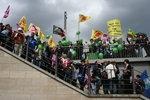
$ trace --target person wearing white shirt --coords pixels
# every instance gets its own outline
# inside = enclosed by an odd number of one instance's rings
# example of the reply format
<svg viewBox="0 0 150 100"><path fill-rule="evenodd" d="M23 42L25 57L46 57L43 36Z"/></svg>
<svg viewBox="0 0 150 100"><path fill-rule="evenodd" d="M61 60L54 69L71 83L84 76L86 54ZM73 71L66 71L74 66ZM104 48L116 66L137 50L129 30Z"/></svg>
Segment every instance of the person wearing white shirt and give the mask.
<svg viewBox="0 0 150 100"><path fill-rule="evenodd" d="M109 82L110 82L109 85L110 85L109 88L111 94L117 93L116 92L116 88L115 79L116 77L115 72L117 69L115 65L114 66L113 62L109 62L109 64L107 65L105 69L107 73Z"/></svg>

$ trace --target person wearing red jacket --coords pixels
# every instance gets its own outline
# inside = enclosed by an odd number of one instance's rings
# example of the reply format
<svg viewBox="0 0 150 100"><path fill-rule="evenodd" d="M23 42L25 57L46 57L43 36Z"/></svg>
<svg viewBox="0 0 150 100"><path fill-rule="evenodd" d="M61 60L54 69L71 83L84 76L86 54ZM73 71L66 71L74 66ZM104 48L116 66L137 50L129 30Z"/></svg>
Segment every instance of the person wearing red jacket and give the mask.
<svg viewBox="0 0 150 100"><path fill-rule="evenodd" d="M25 40L25 36L22 29L20 28L18 28L18 31L13 33L12 38L13 36L14 44L14 53L20 56L21 56L22 48L23 44Z"/></svg>

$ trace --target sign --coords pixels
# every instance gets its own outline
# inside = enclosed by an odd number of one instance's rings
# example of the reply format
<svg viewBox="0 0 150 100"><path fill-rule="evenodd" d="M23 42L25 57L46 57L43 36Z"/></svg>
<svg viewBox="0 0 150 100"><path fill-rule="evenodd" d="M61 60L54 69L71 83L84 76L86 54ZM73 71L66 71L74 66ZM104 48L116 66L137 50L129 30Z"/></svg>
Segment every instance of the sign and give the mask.
<svg viewBox="0 0 150 100"><path fill-rule="evenodd" d="M110 36L116 37L117 36L121 36L122 34L121 23L119 19L114 19L107 21L108 32Z"/></svg>

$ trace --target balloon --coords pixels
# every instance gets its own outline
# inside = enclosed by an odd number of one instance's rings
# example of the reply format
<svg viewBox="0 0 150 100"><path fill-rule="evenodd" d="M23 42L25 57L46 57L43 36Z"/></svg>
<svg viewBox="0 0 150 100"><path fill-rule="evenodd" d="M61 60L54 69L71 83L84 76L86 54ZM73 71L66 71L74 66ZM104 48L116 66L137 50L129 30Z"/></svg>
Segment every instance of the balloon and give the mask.
<svg viewBox="0 0 150 100"><path fill-rule="evenodd" d="M118 51L122 51L124 48L124 46L120 44L118 46Z"/></svg>
<svg viewBox="0 0 150 100"><path fill-rule="evenodd" d="M71 49L71 51L70 49L72 57L76 57L77 54L75 50Z"/></svg>
<svg viewBox="0 0 150 100"><path fill-rule="evenodd" d="M49 39L50 35L46 35L46 38Z"/></svg>
<svg viewBox="0 0 150 100"><path fill-rule="evenodd" d="M40 43L38 46L39 51L40 50L44 49L43 48L43 47Z"/></svg>
<svg viewBox="0 0 150 100"><path fill-rule="evenodd" d="M117 48L113 48L113 53L118 53L118 49Z"/></svg>
<svg viewBox="0 0 150 100"><path fill-rule="evenodd" d="M116 48L117 48L119 44L117 43L119 42L115 42L114 44L113 42L113 47Z"/></svg>
<svg viewBox="0 0 150 100"><path fill-rule="evenodd" d="M68 40L62 40L60 44L63 46L68 46L71 42Z"/></svg>
<svg viewBox="0 0 150 100"><path fill-rule="evenodd" d="M98 41L98 44L101 45L102 45L102 41Z"/></svg>
<svg viewBox="0 0 150 100"><path fill-rule="evenodd" d="M115 41L114 46L118 46L118 42L116 42Z"/></svg>
<svg viewBox="0 0 150 100"><path fill-rule="evenodd" d="M98 59L103 59L103 55L104 57L103 53L99 53L98 57L100 58Z"/></svg>

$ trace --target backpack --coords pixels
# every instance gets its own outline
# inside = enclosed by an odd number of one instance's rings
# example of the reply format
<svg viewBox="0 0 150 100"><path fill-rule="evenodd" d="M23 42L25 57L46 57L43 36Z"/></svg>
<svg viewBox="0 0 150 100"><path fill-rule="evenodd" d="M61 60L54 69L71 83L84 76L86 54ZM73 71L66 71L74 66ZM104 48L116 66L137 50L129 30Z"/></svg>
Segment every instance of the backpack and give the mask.
<svg viewBox="0 0 150 100"><path fill-rule="evenodd" d="M102 79L108 79L108 75L106 71L105 70L101 73Z"/></svg>

